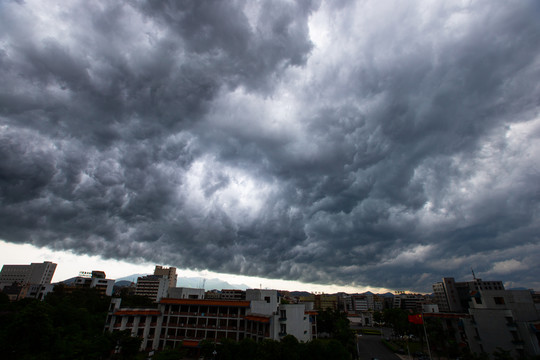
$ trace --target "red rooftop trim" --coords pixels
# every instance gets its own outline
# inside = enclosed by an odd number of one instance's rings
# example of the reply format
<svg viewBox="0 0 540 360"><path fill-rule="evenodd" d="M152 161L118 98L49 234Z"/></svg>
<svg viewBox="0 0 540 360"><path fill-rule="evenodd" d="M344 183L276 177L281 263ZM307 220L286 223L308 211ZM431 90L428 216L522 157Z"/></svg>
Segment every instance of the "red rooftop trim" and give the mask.
<svg viewBox="0 0 540 360"><path fill-rule="evenodd" d="M255 315L248 315L244 318L247 320L255 321L265 323L269 323L270 321L271 320L267 317Z"/></svg>

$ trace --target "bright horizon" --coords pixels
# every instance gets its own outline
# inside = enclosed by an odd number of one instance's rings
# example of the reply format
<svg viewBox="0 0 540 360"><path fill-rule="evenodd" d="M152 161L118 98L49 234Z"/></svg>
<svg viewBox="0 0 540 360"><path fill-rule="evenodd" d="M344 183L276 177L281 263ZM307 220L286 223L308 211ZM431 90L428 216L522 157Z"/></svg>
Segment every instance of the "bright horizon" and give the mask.
<svg viewBox="0 0 540 360"><path fill-rule="evenodd" d="M50 261L57 264L56 270L52 280L53 284L79 275L79 271L85 271L100 270L106 273L107 278L114 279L126 277L134 274L153 273L155 265L170 266L176 267L178 277L200 277L208 279L216 278L232 285L246 285L251 288L268 288L280 290L318 292L327 293L345 292L350 293L362 293L368 291L375 293L394 292L389 289L373 287L360 287L304 283L297 281L271 279L219 273L203 270L182 269L178 266L173 264L156 264L145 262L137 264L111 259L103 259L97 256L81 255L68 251L58 251L46 248L39 248L29 244L14 244L0 240L0 261L2 265L13 264L26 264Z"/></svg>

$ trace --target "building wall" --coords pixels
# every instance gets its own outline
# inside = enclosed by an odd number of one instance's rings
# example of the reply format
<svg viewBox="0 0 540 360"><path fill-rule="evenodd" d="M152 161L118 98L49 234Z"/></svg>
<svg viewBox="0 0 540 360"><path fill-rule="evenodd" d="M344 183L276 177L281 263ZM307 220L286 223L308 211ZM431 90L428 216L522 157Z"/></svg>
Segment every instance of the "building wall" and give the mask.
<svg viewBox="0 0 540 360"><path fill-rule="evenodd" d="M202 299L205 297L205 293L204 289L191 288L179 287L172 287L174 288L169 288L168 296L169 298L180 299Z"/></svg>
<svg viewBox="0 0 540 360"><path fill-rule="evenodd" d="M483 351L490 354L499 347L506 350L511 351L513 358L519 358L525 356L533 356L540 355L537 333L531 325L540 321L540 317L534 305L530 291L485 290L477 292L470 302L469 313L472 317L464 322L465 330L468 338L471 351L479 353Z"/></svg>
<svg viewBox="0 0 540 360"><path fill-rule="evenodd" d="M238 341L248 337L257 341L265 339L271 339L278 340L288 334L295 335L301 342L311 340L316 331L316 312L306 311L307 304L282 304L277 307L277 292L273 290L258 290L250 292L249 296L255 300L249 301L213 300L205 299L162 299L157 309L121 309L121 299L113 299L105 326L106 331L123 330L130 330L133 336L140 336L143 340L141 349L162 349L166 347L176 347L182 344L195 344L204 339L218 341L225 338ZM282 323L287 330L283 334L279 333ZM280 314L279 310L283 310L285 315L283 319L279 319ZM274 298L268 301L267 297L273 294ZM267 311L266 315L254 311ZM274 304L273 311L268 311Z"/></svg>
<svg viewBox="0 0 540 360"><path fill-rule="evenodd" d="M144 296L149 298L156 302L163 298L167 296L169 281L168 277L152 276L147 276L143 277L139 277L136 284L135 295Z"/></svg>
<svg viewBox="0 0 540 360"><path fill-rule="evenodd" d="M32 263L29 265L3 265L2 270L0 273L0 283L9 283L18 282L22 284L50 284L56 268L57 264L47 261L42 263Z"/></svg>
<svg viewBox="0 0 540 360"><path fill-rule="evenodd" d="M280 304L278 309L279 315L277 315L279 321L274 322L275 328L278 332L278 339L280 339L287 335L293 335L300 341L310 341L312 338L312 333L310 320L305 308L304 304Z"/></svg>
<svg viewBox="0 0 540 360"><path fill-rule="evenodd" d="M174 267L170 267L168 268L157 265L155 266L154 275L156 276L167 277L168 281L168 287L176 287L177 285L177 279L176 268Z"/></svg>

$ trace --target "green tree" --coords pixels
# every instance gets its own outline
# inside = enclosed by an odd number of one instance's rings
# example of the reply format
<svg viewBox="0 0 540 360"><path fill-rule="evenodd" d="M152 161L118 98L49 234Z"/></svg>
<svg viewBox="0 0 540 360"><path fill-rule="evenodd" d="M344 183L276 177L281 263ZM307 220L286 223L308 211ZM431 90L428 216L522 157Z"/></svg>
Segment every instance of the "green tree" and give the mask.
<svg viewBox="0 0 540 360"><path fill-rule="evenodd" d="M379 324L383 322L384 316L383 318L383 313L379 311L375 311L373 314L373 318L374 322L379 323Z"/></svg>
<svg viewBox="0 0 540 360"><path fill-rule="evenodd" d="M383 318L385 323L393 329L396 334L400 335L404 335L409 327L408 318L408 313L401 309L385 309L383 312Z"/></svg>
<svg viewBox="0 0 540 360"><path fill-rule="evenodd" d="M176 349L167 349L159 352L155 354L152 358L152 360L176 360L181 359L185 356L185 352L183 351L179 348L174 348Z"/></svg>

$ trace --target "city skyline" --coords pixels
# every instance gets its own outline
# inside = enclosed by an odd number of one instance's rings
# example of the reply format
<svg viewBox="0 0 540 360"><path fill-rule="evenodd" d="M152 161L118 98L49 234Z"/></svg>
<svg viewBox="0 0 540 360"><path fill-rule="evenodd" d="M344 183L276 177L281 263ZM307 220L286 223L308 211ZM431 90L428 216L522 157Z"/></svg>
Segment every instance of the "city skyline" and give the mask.
<svg viewBox="0 0 540 360"><path fill-rule="evenodd" d="M502 280L507 286L540 288L540 188L540 2L529 0L512 3L501 1L449 2L407 1L259 1L130 2L29 0L0 2L0 227L1 253L13 244L27 244L38 251L55 251L59 257L74 255L74 264L87 258L110 260L113 268L153 264L173 265L179 269L275 282L285 281L348 288L379 288L425 292L427 286L448 275L465 280L473 267L479 278Z"/></svg>

